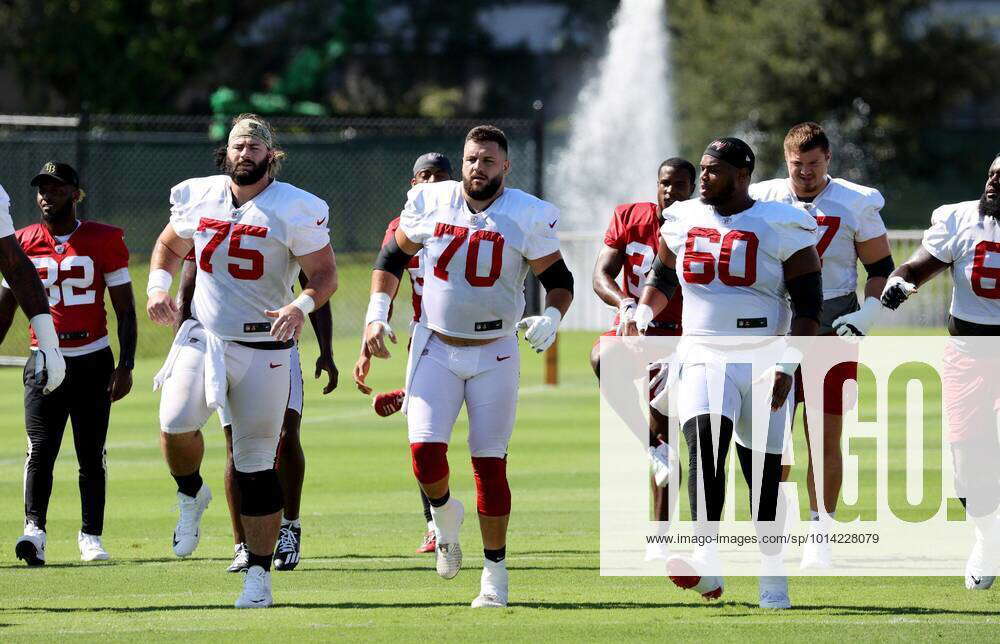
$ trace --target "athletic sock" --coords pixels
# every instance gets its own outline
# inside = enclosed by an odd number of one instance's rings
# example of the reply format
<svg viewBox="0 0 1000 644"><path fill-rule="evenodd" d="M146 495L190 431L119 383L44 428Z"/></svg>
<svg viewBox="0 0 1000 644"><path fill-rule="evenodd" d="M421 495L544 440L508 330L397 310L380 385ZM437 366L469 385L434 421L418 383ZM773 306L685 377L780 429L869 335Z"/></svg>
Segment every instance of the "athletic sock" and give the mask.
<svg viewBox="0 0 1000 644"><path fill-rule="evenodd" d="M298 518L292 520L286 519L288 518L283 517L281 523L281 527L291 527L297 529L301 529L300 519Z"/></svg>
<svg viewBox="0 0 1000 644"><path fill-rule="evenodd" d="M248 567L256 566L260 566L266 571L270 571L273 557L273 552L266 555L258 555L250 551L249 554L249 558Z"/></svg>
<svg viewBox="0 0 1000 644"><path fill-rule="evenodd" d="M435 524L433 520L428 520L427 523L427 530L428 532L432 532L436 530L436 528Z"/></svg>
<svg viewBox="0 0 1000 644"><path fill-rule="evenodd" d="M203 481L200 475L200 470L196 470L194 473L180 476L172 475L178 486L178 491L190 497L195 497L203 485Z"/></svg>
<svg viewBox="0 0 1000 644"><path fill-rule="evenodd" d="M449 501L450 497L450 490L445 492L443 496L437 499L429 498L429 502L432 507L439 508L445 505Z"/></svg>
<svg viewBox="0 0 1000 644"><path fill-rule="evenodd" d="M505 557L506 547L504 546L498 549L484 549L484 556L486 560L491 561L495 563L499 563L504 561Z"/></svg>

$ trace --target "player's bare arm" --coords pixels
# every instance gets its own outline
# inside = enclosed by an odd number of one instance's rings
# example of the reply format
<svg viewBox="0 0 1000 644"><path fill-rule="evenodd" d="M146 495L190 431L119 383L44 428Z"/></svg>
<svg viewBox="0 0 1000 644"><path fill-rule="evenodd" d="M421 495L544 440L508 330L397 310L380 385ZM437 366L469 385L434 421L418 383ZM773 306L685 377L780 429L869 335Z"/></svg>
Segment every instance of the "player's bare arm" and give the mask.
<svg viewBox="0 0 1000 644"><path fill-rule="evenodd" d="M0 239L0 271L9 284L14 296L29 320L38 314L49 314L48 301L35 267L26 255L14 235L9 235Z"/></svg>
<svg viewBox="0 0 1000 644"><path fill-rule="evenodd" d="M193 240L180 238L169 223L161 233L156 242L150 260L150 278L147 290L147 314L154 323L169 326L176 324L179 312L177 305L171 297L169 292L171 279L180 267L183 259L193 247Z"/></svg>
<svg viewBox="0 0 1000 644"><path fill-rule="evenodd" d="M790 336L815 336L819 329L819 322L823 299L820 259L815 246L809 246L794 253L782 264L785 284L791 300L793 316L791 324ZM776 372L772 393L772 411L779 409L784 403L794 383L795 365L787 366L780 365Z"/></svg>
<svg viewBox="0 0 1000 644"><path fill-rule="evenodd" d="M604 245L601 250L594 268L593 281L593 290L599 299L610 306L618 308L624 299L630 298L615 281L624 266L626 259L625 253L621 250Z"/></svg>
<svg viewBox="0 0 1000 644"><path fill-rule="evenodd" d="M396 337L388 323L389 309L393 298L398 289L402 273L412 257L420 251L422 245L410 240L401 229L397 229L392 240L381 249L373 271L371 285L371 297L367 314L363 342L371 356L386 359L391 356L385 343L386 335L395 344Z"/></svg>
<svg viewBox="0 0 1000 644"><path fill-rule="evenodd" d="M320 354L316 362L314 378L319 379L323 372L327 373L327 382L322 392L325 395L333 391L338 386L339 372L334 361L332 345L332 312L329 300L309 314L310 322L316 336ZM300 284L304 290L308 283L304 273L300 272L299 277Z"/></svg>
<svg viewBox="0 0 1000 644"><path fill-rule="evenodd" d="M184 321L192 318L191 306L193 299L197 275L197 264L193 261L185 260L182 265L181 274L181 278L176 297L176 303L179 310L179 313L175 327L179 327Z"/></svg>
<svg viewBox="0 0 1000 644"><path fill-rule="evenodd" d="M670 250L662 238L659 242L657 256L652 266L637 307L634 319L626 326L625 336L633 336L644 334L650 322L666 308L670 298L679 283L676 274L676 255Z"/></svg>
<svg viewBox="0 0 1000 644"><path fill-rule="evenodd" d="M338 282L334 252L328 243L324 248L296 258L302 272L307 276L307 282L299 296L289 304L275 311L264 311L266 316L274 319L270 333L277 341L282 341L299 338L304 324L306 315L313 312L317 306L325 304L338 287Z"/></svg>
<svg viewBox="0 0 1000 644"><path fill-rule="evenodd" d="M919 247L909 259L892 272L881 295L882 305L892 310L896 309L923 284L948 267L950 265L934 257L924 247Z"/></svg>
<svg viewBox="0 0 1000 644"><path fill-rule="evenodd" d="M18 304L16 299L11 289L4 287L0 287L0 342L3 342L12 324Z"/></svg>
<svg viewBox="0 0 1000 644"><path fill-rule="evenodd" d="M134 366L137 341L137 320L134 297L131 282L109 287L108 291L117 321L117 332L119 344L119 363L112 373L111 380L108 387L112 402L122 399L129 393L132 387L132 373Z"/></svg>

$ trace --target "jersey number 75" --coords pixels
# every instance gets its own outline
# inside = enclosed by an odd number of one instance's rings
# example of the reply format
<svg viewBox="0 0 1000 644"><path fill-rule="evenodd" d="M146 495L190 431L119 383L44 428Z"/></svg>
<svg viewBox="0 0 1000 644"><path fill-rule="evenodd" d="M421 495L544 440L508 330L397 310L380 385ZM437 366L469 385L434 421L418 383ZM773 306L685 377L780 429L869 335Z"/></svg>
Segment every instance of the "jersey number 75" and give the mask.
<svg viewBox="0 0 1000 644"><path fill-rule="evenodd" d="M203 249L199 259L199 266L202 271L209 273L213 272L211 261L213 255L226 238L231 233L228 250L229 257L249 261L251 267L247 268L238 263L232 262L227 264L228 271L234 278L242 280L258 280L264 273L264 258L260 251L241 247L244 236L265 238L269 228L228 222L207 218L200 218L197 230L201 232L208 230L213 230L214 234Z"/></svg>

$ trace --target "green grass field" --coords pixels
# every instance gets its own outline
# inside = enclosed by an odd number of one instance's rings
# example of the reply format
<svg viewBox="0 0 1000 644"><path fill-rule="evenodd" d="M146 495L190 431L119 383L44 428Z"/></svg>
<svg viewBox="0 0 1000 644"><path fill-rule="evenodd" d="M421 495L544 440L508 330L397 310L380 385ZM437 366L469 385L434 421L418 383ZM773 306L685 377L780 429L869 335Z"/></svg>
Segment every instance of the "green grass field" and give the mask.
<svg viewBox="0 0 1000 644"><path fill-rule="evenodd" d="M586 361L592 335L567 332L560 347L562 383L557 389L541 386L541 359L525 350L517 428L511 446L509 471L514 503L507 557L511 575L511 605L507 610L473 611L467 605L478 591L480 557L478 529L472 513L463 528L467 567L455 580L443 581L434 573L432 556L411 554L422 534L423 520L410 468L403 417L377 418L348 380L358 339L344 336L336 345L343 385L324 399L317 382L308 382L303 438L308 464L303 505L304 561L295 572L274 573L275 608L237 613L231 606L240 588L240 576L224 573L232 552L222 487L223 441L214 418L206 428L208 450L202 472L217 497L204 517L202 542L194 557L178 561L170 549L175 488L162 463L157 444L156 396L149 387L160 358L140 359L133 394L114 407L108 444L109 488L105 542L113 560L103 564L80 564L74 538L80 522L73 444L66 440L57 468L48 528L48 565L29 570L13 557L13 543L22 528L21 474L24 442L18 369L0 370L0 404L5 411L0 429L0 640L102 639L189 640L251 639L486 640L719 638L752 640L831 639L967 639L995 631L1000 603L993 592L969 593L959 578L793 578L790 582L793 610L770 614L757 608L757 579L730 577L723 603L709 605L663 578L602 578L598 573L598 389ZM474 491L464 439L467 425L460 419L450 453L454 493L471 509ZM375 365L371 379L378 389L399 387L403 366L401 347L390 362ZM311 342L305 342L305 364L315 353Z"/></svg>
<svg viewBox="0 0 1000 644"><path fill-rule="evenodd" d="M724 603L710 606L660 578L600 578L598 548L598 390L587 363L592 334L569 333L562 335L559 388L541 386L542 361L530 351L523 352L523 385L508 469L515 501L508 550L513 605L504 611L473 611L466 606L478 591L479 537L473 514L463 527L467 569L449 583L435 576L432 557L411 554L422 534L423 520L409 462L403 418L378 419L350 381L366 287L367 259L341 257L341 288L333 302L342 386L325 399L316 380L308 384L303 436L308 464L303 506L305 560L294 573L274 573L275 607L266 611L237 612L230 607L240 589L240 577L224 573L232 552L222 486L223 441L213 418L206 429L208 447L203 472L216 497L204 520L202 542L193 559L174 559L170 548L175 488L162 463L157 444L157 396L149 384L169 345L170 331L151 326L140 311L140 346L133 393L114 407L108 444L109 488L105 542L113 558L108 564L81 564L78 560L79 503L72 443L66 440L59 460L48 525L48 565L29 570L13 557L13 543L21 529L24 438L19 369L0 369L0 404L7 413L0 421L0 627L0 639L229 639L278 633L291 637L374 639L578 639L693 637L796 638L805 632L819 637L954 638L973 635L994 624L998 605L991 593L968 594L958 578L791 579L793 610L774 615L758 610L755 578L728 578ZM454 493L471 508L475 502L462 417L451 448ZM404 343L389 362L375 365L371 380L380 390L401 386ZM19 321L0 348L5 355L25 353L23 321ZM145 285L145 266L132 266L135 284ZM304 344L307 366L315 352L310 336Z"/></svg>

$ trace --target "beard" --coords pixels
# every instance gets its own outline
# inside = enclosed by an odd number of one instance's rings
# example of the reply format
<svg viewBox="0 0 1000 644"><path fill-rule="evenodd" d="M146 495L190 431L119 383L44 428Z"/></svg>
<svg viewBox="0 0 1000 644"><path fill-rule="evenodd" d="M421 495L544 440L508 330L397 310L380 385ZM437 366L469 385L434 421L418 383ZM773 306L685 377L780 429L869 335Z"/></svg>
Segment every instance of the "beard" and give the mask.
<svg viewBox="0 0 1000 644"><path fill-rule="evenodd" d="M73 217L73 200L69 199L60 209L53 209L48 212L42 211L42 217L44 221L51 224L55 224L67 221Z"/></svg>
<svg viewBox="0 0 1000 644"><path fill-rule="evenodd" d="M981 197L978 208L981 216L993 218L995 220L1000 221L1000 195L991 200L987 199L985 192Z"/></svg>
<svg viewBox="0 0 1000 644"><path fill-rule="evenodd" d="M702 198L702 202L713 207L725 203L733 197L736 191L736 185L731 184L716 194L712 196Z"/></svg>
<svg viewBox="0 0 1000 644"><path fill-rule="evenodd" d="M503 176L499 175L489 181L481 188L477 190L472 187L471 179L463 177L463 186L467 195L471 198L478 201L491 199L497 193L500 188Z"/></svg>
<svg viewBox="0 0 1000 644"><path fill-rule="evenodd" d="M229 177L238 185L244 186L254 184L258 182L267 174L268 168L268 159L264 158L260 163L254 164L252 168L241 167L241 165L235 165L226 160L226 170ZM244 161L240 164L248 163Z"/></svg>

